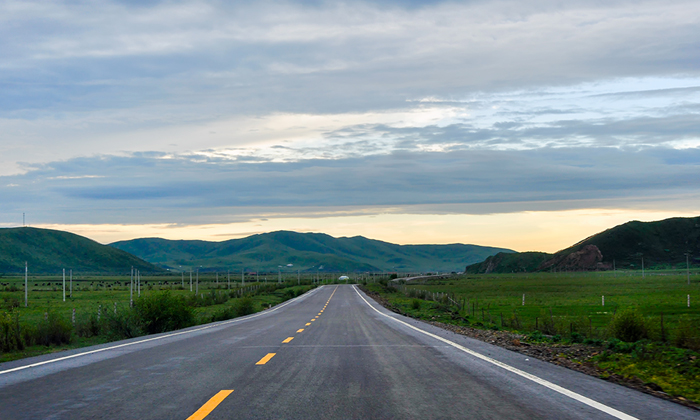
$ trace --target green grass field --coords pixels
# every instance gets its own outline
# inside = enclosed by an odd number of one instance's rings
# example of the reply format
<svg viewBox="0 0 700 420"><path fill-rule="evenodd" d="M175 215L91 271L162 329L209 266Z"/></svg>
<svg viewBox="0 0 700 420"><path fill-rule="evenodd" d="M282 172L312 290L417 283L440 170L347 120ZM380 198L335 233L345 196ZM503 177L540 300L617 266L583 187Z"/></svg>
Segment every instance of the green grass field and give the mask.
<svg viewBox="0 0 700 420"><path fill-rule="evenodd" d="M596 272L466 275L443 280L428 281L422 284L403 284L398 287L411 298L421 291L441 297L443 293L463 306L459 312L483 323L500 325L502 316L506 323L515 322L524 330L541 329L542 322L554 320L561 328L578 329L581 334L602 337L612 317L617 311L634 308L649 320L655 334L660 334L662 315L664 324L664 334L672 334L681 319L700 325L700 274L691 272L691 285L687 284L686 274L675 271L654 271L645 273L616 271L618 272ZM688 308L688 294L691 300ZM526 300L523 306L523 294Z"/></svg>
<svg viewBox="0 0 700 420"><path fill-rule="evenodd" d="M71 297L69 276L66 277L66 297L64 302L62 276L29 276L28 306L24 307L24 277L0 277L0 316L4 317L1 324L11 329L17 322L20 326L35 327L47 319L50 313L73 326L70 343L46 346L30 345L21 350L0 350L0 362L51 352L106 342L110 340L110 332L103 329L94 335L78 333L81 325L93 324L99 312L102 320L116 311L121 314L129 311L130 295L130 277L96 276L74 276ZM297 280L296 276L278 282L277 276L259 277L248 276L243 284L239 276L229 282L225 275L219 275L218 282L215 275L199 273L199 285L194 277L191 292L189 276L185 276L184 287L181 276L165 276L141 277L141 296L145 298L166 291L174 296L185 297L188 306L194 308L196 325L211 322L212 317L228 313L228 318L236 315L236 305L240 304L239 296L249 296L251 312L256 312L280 303L309 289L315 283L311 275ZM138 287L134 286L133 297L135 303L139 298ZM72 317L75 309L75 325ZM267 290L273 286L278 290Z"/></svg>

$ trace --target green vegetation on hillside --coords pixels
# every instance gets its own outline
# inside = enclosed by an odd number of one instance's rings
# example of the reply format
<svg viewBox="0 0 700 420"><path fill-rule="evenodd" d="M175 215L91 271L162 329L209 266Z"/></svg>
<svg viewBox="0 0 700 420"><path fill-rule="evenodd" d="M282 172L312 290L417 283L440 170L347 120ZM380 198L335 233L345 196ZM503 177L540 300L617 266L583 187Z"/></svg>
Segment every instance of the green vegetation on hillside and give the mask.
<svg viewBox="0 0 700 420"><path fill-rule="evenodd" d="M183 240L178 241L155 238L146 238L114 243L110 246L129 252L149 262L173 269L189 268L202 266L211 270L238 270L276 272L281 265L283 270L292 270L332 272L395 271L461 271L465 265L480 261L498 252L513 252L506 249L459 244L445 245L398 245L357 236L349 238L335 238L325 234L280 231L220 242L193 241ZM286 268L287 264L293 264L293 268Z"/></svg>
<svg viewBox="0 0 700 420"><path fill-rule="evenodd" d="M123 251L96 242L84 237L67 232L54 230L25 227L21 228L6 228L0 229L0 275L4 273L23 273L27 261L30 273L58 273L64 268L83 273L129 273L132 267L148 273L163 272L164 270Z"/></svg>
<svg viewBox="0 0 700 420"><path fill-rule="evenodd" d="M471 274L532 272L540 270L544 271L606 269L639 269L643 267L647 269L678 268L700 264L700 217L692 218L673 218L652 222L632 221L612 228L587 238L572 246L553 254L530 252L507 254L498 254L478 263L467 266L465 271ZM595 246L602 255L602 260L595 264L577 268L571 267L566 258L590 246Z"/></svg>

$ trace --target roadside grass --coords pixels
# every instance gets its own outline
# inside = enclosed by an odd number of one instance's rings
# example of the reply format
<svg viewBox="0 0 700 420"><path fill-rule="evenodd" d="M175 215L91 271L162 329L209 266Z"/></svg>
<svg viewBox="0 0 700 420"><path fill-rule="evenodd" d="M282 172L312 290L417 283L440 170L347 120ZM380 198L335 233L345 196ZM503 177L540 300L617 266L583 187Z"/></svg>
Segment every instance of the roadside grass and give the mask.
<svg viewBox="0 0 700 420"><path fill-rule="evenodd" d="M619 272L550 273L477 275L457 276L451 279L399 286L408 296L413 297L410 290L444 294L460 304L459 314L475 320L500 324L501 314L507 327L513 323L523 330L541 329L542 323L550 325L559 335L575 332L591 338L606 338L610 321L617 312L629 308L635 308L648 320L651 338L663 341L674 335L681 319L686 319L696 325L700 325L700 279L697 274L691 277L691 286L687 285L685 273L680 274L676 271L646 272L644 277L638 272ZM691 298L691 307L686 306L688 294ZM521 303L525 294L525 306ZM663 332L661 327L663 315Z"/></svg>
<svg viewBox="0 0 700 420"><path fill-rule="evenodd" d="M596 347L595 355L586 361L593 364L607 375L619 375L626 378L635 378L654 389L700 404L700 289L697 275L691 278L691 286L686 285L686 275L666 272L628 273L606 273L551 273L496 275L469 275L418 284L393 284L385 280L362 285L369 291L380 294L395 311L419 319L488 330L505 330L525 335L528 341L554 346L578 344ZM687 306L687 294L691 294L691 308ZM694 305L693 296L697 296L698 302ZM630 342L621 341L619 337L627 338ZM525 306L521 303L525 293ZM605 306L601 305L604 294Z"/></svg>
<svg viewBox="0 0 700 420"><path fill-rule="evenodd" d="M239 282L217 281L211 276L200 276L199 286L193 285L193 290L199 289L197 293L189 291L189 277L183 289L181 277L143 277L141 281L141 299L134 288L134 309L129 308L130 290L130 277L102 277L73 278L73 297L69 295L68 278L66 282L66 302L63 301L62 280L61 276L29 278L29 306L24 308L24 278L0 278L0 362L98 344L141 335L154 328L160 331L223 320L257 312L285 301L317 286L309 279L298 285L297 281L277 282ZM149 319L162 321L163 316L176 321L164 324L154 324ZM149 311L143 310L147 300L151 306ZM72 316L75 309L75 322Z"/></svg>

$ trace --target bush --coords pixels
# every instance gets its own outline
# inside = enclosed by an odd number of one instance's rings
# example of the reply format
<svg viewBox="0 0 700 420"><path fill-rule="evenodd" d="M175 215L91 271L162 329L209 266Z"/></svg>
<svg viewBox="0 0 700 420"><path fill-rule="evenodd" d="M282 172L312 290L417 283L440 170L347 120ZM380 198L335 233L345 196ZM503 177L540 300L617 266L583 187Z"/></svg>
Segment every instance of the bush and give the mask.
<svg viewBox="0 0 700 420"><path fill-rule="evenodd" d="M217 311L211 315L211 322L222 321L234 318L236 318L237 308L233 306L227 306Z"/></svg>
<svg viewBox="0 0 700 420"><path fill-rule="evenodd" d="M19 350L23 350L24 346L24 342L20 333L19 324L19 312L12 311L12 313L4 312L0 314L0 351L9 352Z"/></svg>
<svg viewBox="0 0 700 420"><path fill-rule="evenodd" d="M413 299L411 302L411 308L415 310L420 310L421 306L421 303L419 299Z"/></svg>
<svg viewBox="0 0 700 420"><path fill-rule="evenodd" d="M612 320L609 327L611 336L619 340L626 342L635 342L648 337L648 329L644 318L637 310L629 309L620 312L615 315Z"/></svg>
<svg viewBox="0 0 700 420"><path fill-rule="evenodd" d="M169 291L166 291L158 293L150 294L135 301L135 310L138 317L144 330L148 334L152 334L164 332L187 327L195 324L195 316L193 308L189 307L184 298L171 295Z"/></svg>
<svg viewBox="0 0 700 420"><path fill-rule="evenodd" d="M235 310L236 316L243 316L248 315L254 313L254 303L252 297L246 296L238 300Z"/></svg>
<svg viewBox="0 0 700 420"><path fill-rule="evenodd" d="M673 344L678 347L696 350L700 350L700 329L696 323L686 316L682 316L680 320L674 336L673 337Z"/></svg>
<svg viewBox="0 0 700 420"><path fill-rule="evenodd" d="M144 328L141 320L136 311L129 308L124 308L115 314L110 312L105 315L105 323L107 335L114 340L137 337L143 335L144 335Z"/></svg>
<svg viewBox="0 0 700 420"><path fill-rule="evenodd" d="M38 323L35 333L34 342L40 345L48 346L52 344L56 345L69 344L72 340L72 326L70 322L64 319L53 312L49 311L47 318Z"/></svg>
<svg viewBox="0 0 700 420"><path fill-rule="evenodd" d="M75 330L76 335L80 337L91 337L99 335L102 331L102 327L100 323L97 319L96 313L91 312L88 314L80 314L76 317Z"/></svg>

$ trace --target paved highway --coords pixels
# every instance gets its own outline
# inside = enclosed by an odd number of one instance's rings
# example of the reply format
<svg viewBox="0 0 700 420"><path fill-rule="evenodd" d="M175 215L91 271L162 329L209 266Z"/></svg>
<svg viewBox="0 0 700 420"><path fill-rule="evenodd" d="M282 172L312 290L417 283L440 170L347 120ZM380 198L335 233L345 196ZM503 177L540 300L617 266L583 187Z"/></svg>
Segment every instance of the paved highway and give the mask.
<svg viewBox="0 0 700 420"><path fill-rule="evenodd" d="M264 312L246 317L169 333L17 361L0 365L0 419L421 419L467 418L472 419L700 419L700 412L462 336L388 312L351 285L322 287Z"/></svg>

